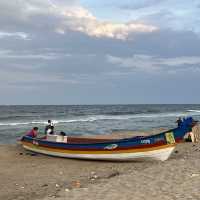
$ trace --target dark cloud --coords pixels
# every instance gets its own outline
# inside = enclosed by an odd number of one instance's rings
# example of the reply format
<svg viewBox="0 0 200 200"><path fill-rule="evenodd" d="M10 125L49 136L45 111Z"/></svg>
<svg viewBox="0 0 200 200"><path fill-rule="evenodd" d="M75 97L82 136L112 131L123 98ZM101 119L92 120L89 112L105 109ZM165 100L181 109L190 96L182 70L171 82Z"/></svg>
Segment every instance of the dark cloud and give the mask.
<svg viewBox="0 0 200 200"><path fill-rule="evenodd" d="M67 77L74 75L86 75L104 74L119 70L116 66L112 66L107 62L106 57L107 55L111 55L115 57L131 57L136 54L154 56L164 58L189 57L196 57L200 56L200 41L198 36L191 32L176 32L167 30L151 34L145 35L139 35L133 40L127 41L123 41L103 39L94 39L80 34L70 33L64 36L55 34L56 33L47 35L41 33L32 38L32 40L22 41L13 38L11 43L8 38L1 39L1 43L4 50L0 51L1 67L5 66L7 68L14 66L23 71L27 69L38 72L39 71L46 76L49 74L62 74L62 76Z"/></svg>

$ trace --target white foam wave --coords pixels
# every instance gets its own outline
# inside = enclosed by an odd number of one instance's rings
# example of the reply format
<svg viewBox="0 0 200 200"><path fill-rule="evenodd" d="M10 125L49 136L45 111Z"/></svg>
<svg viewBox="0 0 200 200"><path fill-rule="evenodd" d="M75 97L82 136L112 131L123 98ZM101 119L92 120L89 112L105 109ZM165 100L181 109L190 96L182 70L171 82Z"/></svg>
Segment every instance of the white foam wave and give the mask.
<svg viewBox="0 0 200 200"><path fill-rule="evenodd" d="M200 113L200 110L186 110L189 112L195 112Z"/></svg>
<svg viewBox="0 0 200 200"><path fill-rule="evenodd" d="M10 122L6 123L0 123L0 126L14 126L23 125L36 124L47 124L44 122L36 122L32 121L34 122L14 122L8 123Z"/></svg>
<svg viewBox="0 0 200 200"><path fill-rule="evenodd" d="M160 118L179 117L184 117L188 116L188 111L186 112L182 112L164 113L146 114L138 114L120 115L98 115L90 116L83 118L66 119L58 120L52 120L54 124L69 123L88 122L92 122L104 120L126 120L133 119L152 118ZM28 121L26 122L12 122L0 123L0 126L19 126L39 124L45 125L47 124L46 121L32 121L28 122ZM198 113L196 109L195 112L192 110L189 111L190 116L200 115L200 110Z"/></svg>

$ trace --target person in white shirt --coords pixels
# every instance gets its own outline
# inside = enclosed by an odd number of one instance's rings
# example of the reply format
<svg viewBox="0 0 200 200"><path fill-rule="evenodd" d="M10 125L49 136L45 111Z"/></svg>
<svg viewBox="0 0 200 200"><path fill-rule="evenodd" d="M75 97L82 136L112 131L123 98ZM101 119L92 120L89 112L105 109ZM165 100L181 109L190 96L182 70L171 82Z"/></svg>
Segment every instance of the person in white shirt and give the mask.
<svg viewBox="0 0 200 200"><path fill-rule="evenodd" d="M49 133L50 131L51 133L52 128L52 126L54 130L53 124L51 120L48 120L48 123L45 128L45 134Z"/></svg>
<svg viewBox="0 0 200 200"><path fill-rule="evenodd" d="M50 126L47 130L46 134L48 134L53 135L54 133L54 126Z"/></svg>

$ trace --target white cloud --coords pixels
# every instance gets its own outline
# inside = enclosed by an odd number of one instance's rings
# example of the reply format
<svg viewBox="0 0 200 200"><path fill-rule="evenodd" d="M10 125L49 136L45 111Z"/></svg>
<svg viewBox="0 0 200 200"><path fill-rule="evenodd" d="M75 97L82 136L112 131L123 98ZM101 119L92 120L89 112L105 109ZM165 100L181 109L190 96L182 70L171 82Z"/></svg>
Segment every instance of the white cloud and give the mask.
<svg viewBox="0 0 200 200"><path fill-rule="evenodd" d="M65 8L61 11L61 15L63 15L63 22L59 29L63 32L65 32L68 28L74 31L76 31L84 33L90 36L100 37L104 37L120 39L124 40L128 38L128 36L134 33L145 33L152 32L157 30L157 27L140 23L135 22L123 23L117 23L104 21L100 21L87 10L81 7L67 7L69 8Z"/></svg>
<svg viewBox="0 0 200 200"><path fill-rule="evenodd" d="M200 64L200 57L192 56L188 57L190 56L184 56L180 57L172 58L164 59L160 59L160 63L170 66L176 66L187 65L191 65Z"/></svg>
<svg viewBox="0 0 200 200"><path fill-rule="evenodd" d="M101 22L97 20L88 20L88 23L82 24L77 27L70 27L76 31L79 31L87 34L90 36L101 37L114 38L124 40L128 38L130 34L142 32L144 33L147 32L152 32L156 30L156 28L152 26L136 23L127 23L125 24L119 23Z"/></svg>
<svg viewBox="0 0 200 200"><path fill-rule="evenodd" d="M19 39L28 40L29 40L29 35L27 33L21 32L4 32L0 31L0 39L6 37L15 37Z"/></svg>
<svg viewBox="0 0 200 200"><path fill-rule="evenodd" d="M11 2L13 3L0 2L0 12L0 17L8 18L12 21L19 21L19 23L32 25L32 27L38 28L50 29L57 32L57 33L64 34L69 30L83 33L93 37L104 37L125 40L131 35L135 33L146 33L155 31L159 28L139 22L116 23L107 21L102 21L98 19L88 10L77 4L71 4L67 3L65 4L61 4L56 1L45 0L41 1L37 0L23 0L19 1L15 0ZM7 12L5 11L7 8Z"/></svg>
<svg viewBox="0 0 200 200"><path fill-rule="evenodd" d="M200 57L196 56L186 56L171 58L163 58L155 56L152 56L140 54L137 54L131 57L118 57L109 55L108 54L106 58L109 63L118 65L122 67L130 68L136 70L140 70L144 71L153 72L163 70L165 70L171 73L171 72L175 73L177 70L181 70L186 68L193 69L195 72L200 66Z"/></svg>

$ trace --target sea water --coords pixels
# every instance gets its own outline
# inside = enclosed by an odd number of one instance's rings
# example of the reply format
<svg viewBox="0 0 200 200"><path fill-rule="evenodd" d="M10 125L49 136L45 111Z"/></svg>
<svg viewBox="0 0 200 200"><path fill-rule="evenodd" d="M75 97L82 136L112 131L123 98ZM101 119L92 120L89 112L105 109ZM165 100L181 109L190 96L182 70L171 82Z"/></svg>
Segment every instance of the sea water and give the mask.
<svg viewBox="0 0 200 200"><path fill-rule="evenodd" d="M177 117L184 117L191 116L196 120L200 120L200 105L174 105L169 105L54 105L14 106L0 106L0 144L15 143L17 138L21 136L35 126L39 127L40 134L44 132L44 128L48 119L52 120L55 126L55 131L58 132L63 131L68 134L76 135L93 134L105 134L110 133L113 131L127 130L144 131L159 128L172 128L176 127L176 122Z"/></svg>

